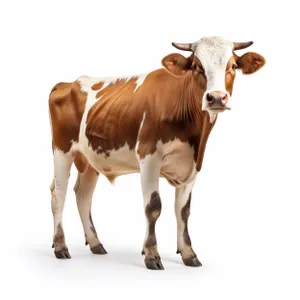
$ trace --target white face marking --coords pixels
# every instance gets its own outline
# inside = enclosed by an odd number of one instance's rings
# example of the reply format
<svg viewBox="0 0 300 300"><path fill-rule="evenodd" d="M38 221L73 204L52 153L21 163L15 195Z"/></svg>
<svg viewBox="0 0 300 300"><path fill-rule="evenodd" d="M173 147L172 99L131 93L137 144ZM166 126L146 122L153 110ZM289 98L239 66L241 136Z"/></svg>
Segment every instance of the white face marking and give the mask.
<svg viewBox="0 0 300 300"><path fill-rule="evenodd" d="M228 97L228 103L230 102L230 96L225 87L225 73L227 64L232 55L233 43L229 41L227 41L220 37L204 37L197 42L193 44L193 49L195 56L199 59L203 66L207 80L207 87L206 91L203 96L202 105L202 110L209 111L211 123L218 114L209 110L209 106L207 100L207 93L216 91L220 91L226 93ZM228 104L225 106L229 107Z"/></svg>

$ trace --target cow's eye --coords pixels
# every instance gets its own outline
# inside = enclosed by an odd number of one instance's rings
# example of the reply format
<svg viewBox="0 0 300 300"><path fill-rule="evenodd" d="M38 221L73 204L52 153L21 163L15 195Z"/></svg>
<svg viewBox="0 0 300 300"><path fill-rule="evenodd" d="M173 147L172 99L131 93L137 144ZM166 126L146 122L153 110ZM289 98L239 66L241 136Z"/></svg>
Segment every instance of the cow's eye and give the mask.
<svg viewBox="0 0 300 300"><path fill-rule="evenodd" d="M191 66L191 68L194 72L195 71L197 70L197 66L194 62Z"/></svg>
<svg viewBox="0 0 300 300"><path fill-rule="evenodd" d="M239 67L235 64L233 64L232 67L233 70L237 69Z"/></svg>

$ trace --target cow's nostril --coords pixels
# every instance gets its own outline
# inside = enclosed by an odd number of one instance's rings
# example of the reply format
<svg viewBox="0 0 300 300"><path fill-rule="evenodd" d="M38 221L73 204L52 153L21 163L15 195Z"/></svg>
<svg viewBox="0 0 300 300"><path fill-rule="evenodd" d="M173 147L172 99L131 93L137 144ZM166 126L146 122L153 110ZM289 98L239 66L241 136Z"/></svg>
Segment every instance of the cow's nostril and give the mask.
<svg viewBox="0 0 300 300"><path fill-rule="evenodd" d="M226 94L221 98L221 101L225 106L228 101L228 95Z"/></svg>
<svg viewBox="0 0 300 300"><path fill-rule="evenodd" d="M215 98L213 94L209 93L207 95L207 100L209 104L210 102L210 104L214 102Z"/></svg>

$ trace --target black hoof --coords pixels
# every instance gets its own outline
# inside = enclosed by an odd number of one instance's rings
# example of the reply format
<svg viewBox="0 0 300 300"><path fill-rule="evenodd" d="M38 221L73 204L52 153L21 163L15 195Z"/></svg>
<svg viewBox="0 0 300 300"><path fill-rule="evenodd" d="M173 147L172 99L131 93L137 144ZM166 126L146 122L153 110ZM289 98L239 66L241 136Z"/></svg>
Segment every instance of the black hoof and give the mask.
<svg viewBox="0 0 300 300"><path fill-rule="evenodd" d="M187 266L194 267L198 267L202 266L201 262L199 261L197 257L192 257L194 258L184 259L183 260L184 264Z"/></svg>
<svg viewBox="0 0 300 300"><path fill-rule="evenodd" d="M154 259L145 259L145 264L148 269L155 270L164 270L164 268L160 259L161 258L156 258Z"/></svg>
<svg viewBox="0 0 300 300"><path fill-rule="evenodd" d="M102 255L107 254L107 252L103 246L104 245L100 244L98 245L97 245L93 247L90 249L93 254L98 254Z"/></svg>
<svg viewBox="0 0 300 300"><path fill-rule="evenodd" d="M71 259L71 257L69 253L67 248L63 248L65 249L58 251L54 251L56 258L61 259Z"/></svg>

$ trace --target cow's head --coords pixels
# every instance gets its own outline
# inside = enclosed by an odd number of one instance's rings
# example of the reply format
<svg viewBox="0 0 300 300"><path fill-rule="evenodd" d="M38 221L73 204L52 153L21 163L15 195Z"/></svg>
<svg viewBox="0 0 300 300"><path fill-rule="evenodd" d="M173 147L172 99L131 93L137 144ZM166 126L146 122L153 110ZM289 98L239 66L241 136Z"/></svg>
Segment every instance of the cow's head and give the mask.
<svg viewBox="0 0 300 300"><path fill-rule="evenodd" d="M193 72L194 77L201 90L202 96L202 110L208 111L211 121L214 120L218 112L222 112L231 108L231 98L236 70L240 69L243 74L252 74L261 68L265 63L265 59L259 54L252 52L246 53L239 57L234 51L246 48L252 45L254 42L235 43L225 40L220 37L205 37L194 43L172 43L172 45L178 49L192 52L191 56L187 58L177 53L171 54L165 57L162 62L165 67L175 75L183 75L188 71Z"/></svg>

